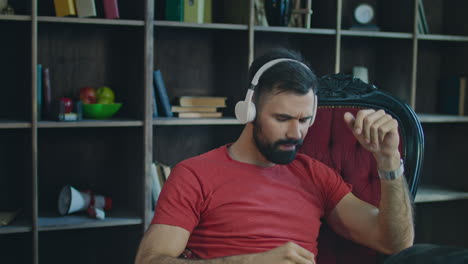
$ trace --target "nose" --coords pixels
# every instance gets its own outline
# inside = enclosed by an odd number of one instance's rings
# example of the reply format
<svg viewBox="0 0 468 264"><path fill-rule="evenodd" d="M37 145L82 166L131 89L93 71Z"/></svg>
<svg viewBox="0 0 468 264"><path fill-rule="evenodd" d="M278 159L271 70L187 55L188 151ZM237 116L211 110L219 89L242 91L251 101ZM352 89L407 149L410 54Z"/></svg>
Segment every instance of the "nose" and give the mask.
<svg viewBox="0 0 468 264"><path fill-rule="evenodd" d="M293 120L295 119L289 121L288 128L286 136L289 139L297 140L301 139L302 133L301 131L302 125L298 120Z"/></svg>

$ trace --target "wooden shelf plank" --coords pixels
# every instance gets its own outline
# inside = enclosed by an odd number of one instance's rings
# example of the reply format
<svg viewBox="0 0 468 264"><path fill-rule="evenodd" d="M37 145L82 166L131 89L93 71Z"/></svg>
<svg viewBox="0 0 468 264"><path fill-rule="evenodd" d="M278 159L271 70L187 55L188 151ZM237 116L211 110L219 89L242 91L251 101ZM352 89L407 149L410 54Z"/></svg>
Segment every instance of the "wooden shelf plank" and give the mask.
<svg viewBox="0 0 468 264"><path fill-rule="evenodd" d="M234 24L211 23L202 24L182 22L174 21L156 20L154 23L155 26L160 27L173 27L188 28L209 29L215 29L236 30L248 30L248 25Z"/></svg>
<svg viewBox="0 0 468 264"><path fill-rule="evenodd" d="M468 199L468 192L457 191L444 188L435 186L419 186L415 199L415 203L439 202L446 201L460 200L464 199Z"/></svg>
<svg viewBox="0 0 468 264"><path fill-rule="evenodd" d="M232 118L227 117L225 118L159 118L153 119L153 125L163 126L166 125L242 125L236 120L238 119Z"/></svg>
<svg viewBox="0 0 468 264"><path fill-rule="evenodd" d="M418 117L421 123L468 123L468 116L458 116L452 115L432 114L418 113Z"/></svg>
<svg viewBox="0 0 468 264"><path fill-rule="evenodd" d="M136 127L143 126L143 121L135 120L118 119L104 120L91 120L85 119L85 120L73 122L67 121L38 121L38 128L69 128L90 127Z"/></svg>
<svg viewBox="0 0 468 264"><path fill-rule="evenodd" d="M347 36L368 37L387 38L408 39L412 39L413 35L413 34L409 33L395 32L390 32L372 31L368 31L348 30L342 30L341 32L343 36Z"/></svg>
<svg viewBox="0 0 468 264"><path fill-rule="evenodd" d="M90 24L111 25L134 26L144 26L144 20L131 20L115 19L93 18L87 18L65 17L59 17L43 16L39 16L38 19L39 22L63 23L86 24Z"/></svg>
<svg viewBox="0 0 468 264"><path fill-rule="evenodd" d="M301 28L281 27L258 26L257 25L256 27L255 25L254 30L260 32L275 32L293 34L307 34L328 35L334 35L336 34L336 30L332 29L323 29L317 28L311 29Z"/></svg>
<svg viewBox="0 0 468 264"><path fill-rule="evenodd" d="M419 40L423 40L442 41L448 41L452 42L453 41L464 42L468 42L468 36L448 35L428 34L422 34L418 35L418 37Z"/></svg>
<svg viewBox="0 0 468 264"><path fill-rule="evenodd" d="M0 20L17 21L30 21L32 20L31 16L23 15L1 15L0 13Z"/></svg>
<svg viewBox="0 0 468 264"><path fill-rule="evenodd" d="M91 218L86 215L69 215L65 216L40 216L38 219L38 230L41 231L68 230L73 229L96 228L118 226L138 225L142 223L142 219L135 217L128 217L122 216L116 217L112 216L108 216L103 220L99 220Z"/></svg>
<svg viewBox="0 0 468 264"><path fill-rule="evenodd" d="M7 225L9 226L4 226L0 227L0 235L3 234L7 234L24 233L30 232L32 231L32 227L31 226L23 225Z"/></svg>
<svg viewBox="0 0 468 264"><path fill-rule="evenodd" d="M31 128L31 124L32 123L23 121L15 120L0 120L0 129L10 129L27 128Z"/></svg>

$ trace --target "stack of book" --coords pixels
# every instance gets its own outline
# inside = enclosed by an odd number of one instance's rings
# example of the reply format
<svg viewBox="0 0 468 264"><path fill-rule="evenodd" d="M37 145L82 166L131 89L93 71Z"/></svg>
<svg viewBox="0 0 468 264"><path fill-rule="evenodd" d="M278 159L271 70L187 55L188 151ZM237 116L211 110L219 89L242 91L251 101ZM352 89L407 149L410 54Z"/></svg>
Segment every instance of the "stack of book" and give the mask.
<svg viewBox="0 0 468 264"><path fill-rule="evenodd" d="M98 15L97 9L104 11L104 17L108 19L115 19L120 18L118 4L117 0L101 0L97 1L98 5L98 8L96 8L96 4L95 0L54 0L54 4L56 16L63 17L73 16L84 17L97 17Z"/></svg>
<svg viewBox="0 0 468 264"><path fill-rule="evenodd" d="M223 114L218 109L226 107L226 97L204 96L182 96L177 99L175 103L176 105L172 106L172 112L177 114L179 118L220 118Z"/></svg>

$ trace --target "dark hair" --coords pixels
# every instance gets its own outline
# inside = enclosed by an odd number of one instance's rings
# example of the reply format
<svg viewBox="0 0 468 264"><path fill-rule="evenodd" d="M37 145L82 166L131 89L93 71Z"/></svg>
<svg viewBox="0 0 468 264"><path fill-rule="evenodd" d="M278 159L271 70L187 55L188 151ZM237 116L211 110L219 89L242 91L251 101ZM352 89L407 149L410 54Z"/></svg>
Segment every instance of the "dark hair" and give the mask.
<svg viewBox="0 0 468 264"><path fill-rule="evenodd" d="M255 104L258 104L260 97L266 92L272 93L274 89L279 93L289 91L303 95L308 93L310 89L314 90L317 86L317 78L313 71L296 62L286 61L285 62L281 62L273 66L262 74L256 87L253 100ZM255 59L249 69L249 82L250 84L256 72L265 64L270 61L281 58L287 58L299 61L310 67L308 64L300 54L296 52L282 48L270 50L270 51Z"/></svg>

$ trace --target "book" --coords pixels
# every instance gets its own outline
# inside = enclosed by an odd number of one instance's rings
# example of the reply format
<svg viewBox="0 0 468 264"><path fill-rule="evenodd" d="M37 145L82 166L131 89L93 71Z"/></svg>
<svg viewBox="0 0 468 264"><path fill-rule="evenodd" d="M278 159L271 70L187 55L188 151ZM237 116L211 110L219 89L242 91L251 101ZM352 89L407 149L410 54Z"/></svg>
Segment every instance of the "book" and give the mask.
<svg viewBox="0 0 468 264"><path fill-rule="evenodd" d="M155 163L152 163L150 172L151 182L152 205L153 211L154 209L160 194L162 187L161 189L161 184L160 180L158 176L157 168Z"/></svg>
<svg viewBox="0 0 468 264"><path fill-rule="evenodd" d="M161 111L158 110L158 113L162 116L169 117L173 117L173 114L171 110L171 103L170 103L166 88L161 71L159 70L155 70L153 74L154 80L154 84L156 88L156 98L157 104L158 106Z"/></svg>
<svg viewBox="0 0 468 264"><path fill-rule="evenodd" d="M203 18L204 16L203 23L212 23L212 0L204 0L204 11Z"/></svg>
<svg viewBox="0 0 468 264"><path fill-rule="evenodd" d="M41 119L42 103L43 90L42 88L43 82L42 77L42 73L43 69L41 64L37 64L37 92L36 96L37 102L37 119L39 120Z"/></svg>
<svg viewBox="0 0 468 264"><path fill-rule="evenodd" d="M76 9L78 17L96 17L97 13L96 12L96 8L94 0L75 0Z"/></svg>
<svg viewBox="0 0 468 264"><path fill-rule="evenodd" d="M439 112L445 114L458 115L463 116L466 112L466 77L462 76L452 76L441 80L439 90Z"/></svg>
<svg viewBox="0 0 468 264"><path fill-rule="evenodd" d="M183 113L178 113L178 117L181 118L218 118L222 117L222 112L211 112L213 113L205 112L181 112Z"/></svg>
<svg viewBox="0 0 468 264"><path fill-rule="evenodd" d="M171 171L171 167L168 165L162 163L158 163L161 169L162 173L164 176L164 181L166 181L170 175Z"/></svg>
<svg viewBox="0 0 468 264"><path fill-rule="evenodd" d="M192 106L219 107L226 107L226 101L227 97L205 96L181 96L181 97L175 99L175 104L178 105L186 107Z"/></svg>
<svg viewBox="0 0 468 264"><path fill-rule="evenodd" d="M153 83L152 96L152 117L154 118L158 117L158 112L156 98L156 93L155 89L156 89L155 85Z"/></svg>
<svg viewBox="0 0 468 264"><path fill-rule="evenodd" d="M62 17L69 16L76 16L76 12L74 0L54 0L54 4L56 16Z"/></svg>
<svg viewBox="0 0 468 264"><path fill-rule="evenodd" d="M171 21L184 21L184 0L166 0L165 5L165 19Z"/></svg>
<svg viewBox="0 0 468 264"><path fill-rule="evenodd" d="M103 2L103 6L104 10L105 18L110 19L116 19L120 18L118 5L117 0L102 0Z"/></svg>
<svg viewBox="0 0 468 264"><path fill-rule="evenodd" d="M42 71L43 88L42 103L43 108L42 109L42 117L45 118L51 118L52 116L53 105L52 104L52 95L50 79L50 71L48 67L44 67Z"/></svg>
<svg viewBox="0 0 468 264"><path fill-rule="evenodd" d="M190 112L215 112L217 111L217 107L206 107L202 106L198 107L188 106L189 107L181 106L172 106L171 110L172 110L173 113Z"/></svg>
<svg viewBox="0 0 468 264"><path fill-rule="evenodd" d="M184 8L183 6L184 12L184 22L194 23L198 23L200 24L204 22L204 0L184 0Z"/></svg>

